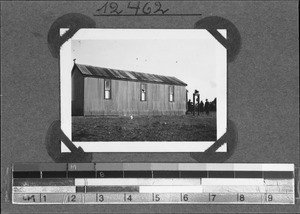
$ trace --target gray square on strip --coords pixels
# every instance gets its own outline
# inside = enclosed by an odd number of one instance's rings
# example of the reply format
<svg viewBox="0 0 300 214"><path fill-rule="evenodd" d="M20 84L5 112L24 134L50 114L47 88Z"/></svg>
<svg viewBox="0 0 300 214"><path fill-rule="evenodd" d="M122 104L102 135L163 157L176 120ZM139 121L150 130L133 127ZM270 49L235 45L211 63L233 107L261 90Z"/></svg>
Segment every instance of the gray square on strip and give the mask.
<svg viewBox="0 0 300 214"><path fill-rule="evenodd" d="M261 204L262 202L263 194L259 193L238 193L237 196L237 202L240 203L252 203Z"/></svg>
<svg viewBox="0 0 300 214"><path fill-rule="evenodd" d="M96 163L95 167L97 171L122 171L123 169L123 164L121 163Z"/></svg>
<svg viewBox="0 0 300 214"><path fill-rule="evenodd" d="M26 204L31 203L39 203L40 201L40 194L30 194L28 193L24 194L20 194L14 193L13 196L13 203L22 203Z"/></svg>
<svg viewBox="0 0 300 214"><path fill-rule="evenodd" d="M122 193L97 193L97 203L106 203L115 202L124 203L124 195L126 194Z"/></svg>
<svg viewBox="0 0 300 214"><path fill-rule="evenodd" d="M64 203L83 203L83 195L81 194L68 194L64 195Z"/></svg>
<svg viewBox="0 0 300 214"><path fill-rule="evenodd" d="M97 203L97 193L86 193L84 196L84 202L87 203Z"/></svg>
<svg viewBox="0 0 300 214"><path fill-rule="evenodd" d="M126 202L130 203L131 202L150 202L154 201L152 199L152 194L150 193L136 193L138 194L132 193L134 194L127 193L126 196Z"/></svg>
<svg viewBox="0 0 300 214"><path fill-rule="evenodd" d="M68 163L68 171L91 171L95 170L95 166L94 163Z"/></svg>
<svg viewBox="0 0 300 214"><path fill-rule="evenodd" d="M285 204L289 203L290 204L294 203L295 199L295 195L293 194L265 194L264 197L264 201L262 201L266 204Z"/></svg>
<svg viewBox="0 0 300 214"><path fill-rule="evenodd" d="M228 203L236 202L237 200L237 194L232 194L230 193L226 194L214 193L210 193L210 202L230 202Z"/></svg>
<svg viewBox="0 0 300 214"><path fill-rule="evenodd" d="M151 163L123 163L123 170L134 171L142 170L146 170L150 171L151 169Z"/></svg>
<svg viewBox="0 0 300 214"><path fill-rule="evenodd" d="M202 203L209 202L209 194L207 193L182 193L181 196L181 201L184 202L188 203L189 202L193 202Z"/></svg>
<svg viewBox="0 0 300 214"><path fill-rule="evenodd" d="M54 193L50 193L48 194L41 194L40 199L41 197L41 203L63 203L64 199L64 194Z"/></svg>
<svg viewBox="0 0 300 214"><path fill-rule="evenodd" d="M153 193L153 201L156 202L181 202L181 195L178 193Z"/></svg>

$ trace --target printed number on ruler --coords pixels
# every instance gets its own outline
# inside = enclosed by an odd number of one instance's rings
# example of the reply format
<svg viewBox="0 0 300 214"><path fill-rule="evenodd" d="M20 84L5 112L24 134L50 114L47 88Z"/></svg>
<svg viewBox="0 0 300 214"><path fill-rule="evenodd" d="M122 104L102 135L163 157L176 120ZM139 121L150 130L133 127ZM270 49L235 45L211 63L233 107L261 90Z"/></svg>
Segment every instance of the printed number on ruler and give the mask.
<svg viewBox="0 0 300 214"><path fill-rule="evenodd" d="M182 200L187 202L189 199L189 198L188 194L184 194L183 196L182 194Z"/></svg>
<svg viewBox="0 0 300 214"><path fill-rule="evenodd" d="M47 195L43 194L41 194L41 202L47 202Z"/></svg>
<svg viewBox="0 0 300 214"><path fill-rule="evenodd" d="M209 201L213 202L214 201L215 201L217 195L215 194L210 193L209 196Z"/></svg>
<svg viewBox="0 0 300 214"><path fill-rule="evenodd" d="M124 6L121 1L120 3L116 2L109 2L107 1L96 10L96 12L93 16L110 15L124 15L122 14L131 15L156 15L160 14L163 15L165 14L170 10L164 6L163 5L160 1L151 2L129 1L127 5L125 6Z"/></svg>
<svg viewBox="0 0 300 214"><path fill-rule="evenodd" d="M160 197L160 195L158 194L153 194L153 201L156 201L157 202L161 200Z"/></svg>
<svg viewBox="0 0 300 214"><path fill-rule="evenodd" d="M124 198L125 196L125 201L127 201L131 202L133 199L132 195L130 193L129 195L125 194Z"/></svg>
<svg viewBox="0 0 300 214"><path fill-rule="evenodd" d="M266 199L267 202L272 202L273 200L273 195L269 194L267 194Z"/></svg>
<svg viewBox="0 0 300 214"><path fill-rule="evenodd" d="M242 202L245 201L245 197L244 194L237 194L238 200L238 201Z"/></svg>
<svg viewBox="0 0 300 214"><path fill-rule="evenodd" d="M70 202L76 202L76 195L69 195L68 200Z"/></svg>
<svg viewBox="0 0 300 214"><path fill-rule="evenodd" d="M68 194L67 197L67 203L82 203L83 201L83 196L80 194Z"/></svg>
<svg viewBox="0 0 300 214"><path fill-rule="evenodd" d="M98 198L97 196L98 200L96 201L100 202L104 202L104 198L105 200L104 195L100 194L97 194Z"/></svg>

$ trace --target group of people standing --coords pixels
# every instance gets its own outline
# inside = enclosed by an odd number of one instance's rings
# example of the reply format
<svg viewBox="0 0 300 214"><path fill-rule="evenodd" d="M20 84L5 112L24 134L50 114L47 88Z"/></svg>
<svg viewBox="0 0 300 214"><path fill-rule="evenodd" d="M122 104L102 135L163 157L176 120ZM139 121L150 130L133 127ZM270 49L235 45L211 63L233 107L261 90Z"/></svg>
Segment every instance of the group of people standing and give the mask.
<svg viewBox="0 0 300 214"><path fill-rule="evenodd" d="M196 105L196 109L195 109L196 111L199 110L201 114L204 114L204 110L207 116L208 114L209 116L210 106L210 102L209 104L208 100L207 98L204 104L202 100L201 101L199 104L199 107L197 103ZM192 103L190 99L189 99L187 104L188 110L187 108L187 113L189 112L193 112L194 105L193 102Z"/></svg>

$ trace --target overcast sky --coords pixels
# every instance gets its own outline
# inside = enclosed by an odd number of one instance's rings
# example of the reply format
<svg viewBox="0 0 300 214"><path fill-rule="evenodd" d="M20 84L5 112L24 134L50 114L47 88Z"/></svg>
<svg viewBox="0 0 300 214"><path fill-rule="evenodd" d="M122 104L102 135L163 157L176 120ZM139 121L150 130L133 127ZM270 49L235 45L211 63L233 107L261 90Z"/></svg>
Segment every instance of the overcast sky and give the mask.
<svg viewBox="0 0 300 214"><path fill-rule="evenodd" d="M199 90L201 97L201 101L207 98L210 102L215 98L217 93L216 88L216 66L215 47L214 40L210 39L187 39L145 39L141 40L133 39L118 40L114 39L110 40L72 40L72 57L76 59L76 63L122 70L127 70L155 74L159 74L167 76L173 76L188 84L187 88L189 92L189 99L192 99L192 94L195 89Z"/></svg>

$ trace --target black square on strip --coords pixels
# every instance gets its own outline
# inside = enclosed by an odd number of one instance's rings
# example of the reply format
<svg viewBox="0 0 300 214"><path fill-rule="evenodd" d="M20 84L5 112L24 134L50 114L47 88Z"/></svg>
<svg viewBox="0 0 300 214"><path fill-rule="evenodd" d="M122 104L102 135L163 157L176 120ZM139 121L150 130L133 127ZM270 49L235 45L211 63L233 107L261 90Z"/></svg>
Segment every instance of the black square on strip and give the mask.
<svg viewBox="0 0 300 214"><path fill-rule="evenodd" d="M179 178L179 171L153 171L153 178Z"/></svg>
<svg viewBox="0 0 300 214"><path fill-rule="evenodd" d="M123 178L123 171L97 171L97 178Z"/></svg>
<svg viewBox="0 0 300 214"><path fill-rule="evenodd" d="M40 178L40 171L14 171L13 174L13 178Z"/></svg>
<svg viewBox="0 0 300 214"><path fill-rule="evenodd" d="M234 178L234 171L208 171L208 178Z"/></svg>
<svg viewBox="0 0 300 214"><path fill-rule="evenodd" d="M263 177L267 179L291 179L295 176L294 175L292 171L264 171L263 173Z"/></svg>
<svg viewBox="0 0 300 214"><path fill-rule="evenodd" d="M180 171L180 178L207 178L207 171Z"/></svg>
<svg viewBox="0 0 300 214"><path fill-rule="evenodd" d="M42 171L42 178L67 178L67 172L65 171Z"/></svg>
<svg viewBox="0 0 300 214"><path fill-rule="evenodd" d="M84 193L85 191L85 186L76 186L76 193Z"/></svg>
<svg viewBox="0 0 300 214"><path fill-rule="evenodd" d="M234 174L235 174L235 178L263 178L262 173L262 171L235 171Z"/></svg>
<svg viewBox="0 0 300 214"><path fill-rule="evenodd" d="M150 171L124 171L124 178L152 178L152 172Z"/></svg>
<svg viewBox="0 0 300 214"><path fill-rule="evenodd" d="M95 178L96 176L96 175L95 171L68 171L68 178Z"/></svg>
<svg viewBox="0 0 300 214"><path fill-rule="evenodd" d="M118 192L139 192L139 188L140 187L131 185L129 186L86 186L86 192Z"/></svg>

